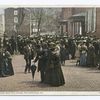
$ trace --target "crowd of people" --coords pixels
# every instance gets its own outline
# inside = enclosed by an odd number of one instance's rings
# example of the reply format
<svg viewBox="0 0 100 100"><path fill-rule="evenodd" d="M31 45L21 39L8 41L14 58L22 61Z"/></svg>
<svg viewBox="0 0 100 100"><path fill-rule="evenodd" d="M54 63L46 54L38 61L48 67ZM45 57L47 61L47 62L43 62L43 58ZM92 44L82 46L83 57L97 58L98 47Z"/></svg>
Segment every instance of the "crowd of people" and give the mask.
<svg viewBox="0 0 100 100"><path fill-rule="evenodd" d="M79 52L79 56L80 54L79 59L79 64L80 66L93 67L98 67L96 68L100 69L100 39L99 38L95 38L93 37L89 38L85 37L88 39L82 40L82 42L78 43L77 47Z"/></svg>
<svg viewBox="0 0 100 100"><path fill-rule="evenodd" d="M3 76L8 75L9 72L9 76L10 75L14 75L14 73L11 60L11 55L12 55L16 52L18 52L23 55L26 62L24 73L26 74L28 71L28 73L33 72L32 75L34 75L34 72L31 67L32 65L32 60L34 64L34 66L37 62L37 71L40 72L41 82L42 83L51 84L49 85L56 86L60 86L65 84L65 81L63 73L62 68L61 66L65 66L65 61L68 60L73 59L77 59L77 62L75 63L79 62L79 66L96 67L98 66L98 70L100 67L100 43L99 38L97 38L93 36L75 36L74 38L65 36L51 36L45 35L45 36L27 37L18 36L15 40L13 36L10 39L4 38L3 43L3 50L1 46L0 57L0 75ZM78 50L78 55L77 53ZM9 68L9 71L8 70ZM34 79L34 76L33 77Z"/></svg>

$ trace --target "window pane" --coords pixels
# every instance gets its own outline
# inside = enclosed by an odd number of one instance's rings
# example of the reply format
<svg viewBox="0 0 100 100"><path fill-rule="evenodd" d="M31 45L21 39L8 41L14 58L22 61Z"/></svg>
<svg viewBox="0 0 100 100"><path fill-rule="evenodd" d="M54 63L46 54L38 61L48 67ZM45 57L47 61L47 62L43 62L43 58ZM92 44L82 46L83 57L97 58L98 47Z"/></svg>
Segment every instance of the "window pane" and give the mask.
<svg viewBox="0 0 100 100"><path fill-rule="evenodd" d="M18 17L14 17L14 23L18 23Z"/></svg>
<svg viewBox="0 0 100 100"><path fill-rule="evenodd" d="M18 15L18 11L16 10L14 10L14 15Z"/></svg>

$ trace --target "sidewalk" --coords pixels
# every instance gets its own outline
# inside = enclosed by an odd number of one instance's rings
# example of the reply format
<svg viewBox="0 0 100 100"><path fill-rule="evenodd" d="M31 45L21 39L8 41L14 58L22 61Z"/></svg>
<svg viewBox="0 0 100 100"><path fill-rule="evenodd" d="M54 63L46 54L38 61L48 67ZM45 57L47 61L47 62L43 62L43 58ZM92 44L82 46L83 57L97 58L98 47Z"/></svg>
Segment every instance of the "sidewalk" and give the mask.
<svg viewBox="0 0 100 100"><path fill-rule="evenodd" d="M84 68L77 66L75 66L75 62L77 61L74 60L70 60L66 61L66 65L64 66L62 66L62 68L64 75L66 83L64 86L56 87L51 87L47 85L39 83L40 81L40 74L37 72L36 72L34 81L33 81L31 73L24 74L25 62L23 58L25 58L21 55L16 55L18 56L13 56L13 65L15 73L15 75L13 76L0 78L0 90L1 92L6 91L11 91L9 92L16 91L98 91L96 90L100 91L100 70L98 70L91 68Z"/></svg>

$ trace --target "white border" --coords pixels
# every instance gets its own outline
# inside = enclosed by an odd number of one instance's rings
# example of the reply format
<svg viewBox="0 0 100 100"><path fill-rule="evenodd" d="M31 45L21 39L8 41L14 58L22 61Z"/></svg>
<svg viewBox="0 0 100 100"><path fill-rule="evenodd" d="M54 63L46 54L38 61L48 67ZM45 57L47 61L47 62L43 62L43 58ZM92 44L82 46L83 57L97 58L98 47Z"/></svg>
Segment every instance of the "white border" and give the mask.
<svg viewBox="0 0 100 100"><path fill-rule="evenodd" d="M22 6L20 7L25 6L29 6L34 7L32 6L37 7L41 7L39 6L44 7L44 6L47 7L49 6L50 7L56 7L54 6L61 7L76 7L74 6L80 7L85 6L86 7L90 6L88 7L95 7L93 6L100 7L100 0L0 0L0 6L15 6L13 7L18 6L16 7Z"/></svg>
<svg viewBox="0 0 100 100"><path fill-rule="evenodd" d="M45 96L43 95L48 96L92 96L90 95L95 96L100 96L100 91L16 91L12 92L8 91L9 92L0 92L0 96L23 96L21 95L26 96L24 95L29 96Z"/></svg>
<svg viewBox="0 0 100 100"><path fill-rule="evenodd" d="M100 7L100 0L0 0L0 8L16 7L48 7L46 8L53 7L57 7L55 8L64 7ZM63 91L58 92L60 91L55 92L57 91L52 92L54 91L50 92L51 91L47 92L49 91L26 91L28 92L24 91L26 92L19 91L15 91L13 92L0 92L0 95L79 95L77 96L82 95L86 95L84 96L89 95L98 95L96 96L100 95L100 91L64 91L62 92ZM8 98L6 99L8 100ZM13 99L15 100L15 98Z"/></svg>

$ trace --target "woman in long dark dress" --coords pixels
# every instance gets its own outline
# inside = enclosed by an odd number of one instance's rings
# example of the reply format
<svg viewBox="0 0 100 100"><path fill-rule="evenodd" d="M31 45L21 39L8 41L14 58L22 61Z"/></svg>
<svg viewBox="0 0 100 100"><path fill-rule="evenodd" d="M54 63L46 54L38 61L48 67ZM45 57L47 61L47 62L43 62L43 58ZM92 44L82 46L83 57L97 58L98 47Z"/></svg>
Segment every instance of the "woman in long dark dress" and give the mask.
<svg viewBox="0 0 100 100"><path fill-rule="evenodd" d="M58 54L56 54L58 53L54 51L54 49L52 49L52 51L49 52L48 63L45 75L45 81L43 81L47 84L50 84L52 86L60 86L65 84L65 81L61 67L60 58Z"/></svg>
<svg viewBox="0 0 100 100"><path fill-rule="evenodd" d="M95 53L95 49L93 45L94 44L89 44L89 47L87 53L87 66L90 67L95 66L95 57L96 57Z"/></svg>
<svg viewBox="0 0 100 100"><path fill-rule="evenodd" d="M7 51L5 50L2 54L2 61L1 74L2 77L14 75L14 69L13 71L12 61L11 54Z"/></svg>
<svg viewBox="0 0 100 100"><path fill-rule="evenodd" d="M0 47L0 77L2 77L3 76L2 71L3 60L2 49Z"/></svg>
<svg viewBox="0 0 100 100"><path fill-rule="evenodd" d="M80 51L80 64L78 65L82 66L86 66L87 54L87 47L84 42L81 46Z"/></svg>

